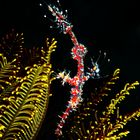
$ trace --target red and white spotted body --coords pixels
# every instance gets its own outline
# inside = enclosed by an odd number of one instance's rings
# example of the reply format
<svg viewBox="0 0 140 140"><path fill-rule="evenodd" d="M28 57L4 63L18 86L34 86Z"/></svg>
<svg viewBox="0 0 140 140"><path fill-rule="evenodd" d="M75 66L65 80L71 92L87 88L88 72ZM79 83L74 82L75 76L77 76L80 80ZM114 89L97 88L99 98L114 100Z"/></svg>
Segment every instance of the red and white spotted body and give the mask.
<svg viewBox="0 0 140 140"><path fill-rule="evenodd" d="M58 125L57 124L57 129L55 130L55 134L60 135L62 135L62 129L68 116L69 116L70 112L74 111L78 108L78 104L83 101L82 97L83 91L83 87L85 83L91 76L93 77L100 72L97 64L93 67L95 68L91 68L87 75L85 75L84 68L84 58L87 52L87 48L82 44L79 43L72 29L73 26L67 21L66 17L68 17L63 14L63 11L60 11L57 7L53 6L52 8L49 4L48 8L52 14L55 18L55 21L57 25L61 30L64 34L68 34L70 36L72 43L73 41L74 46L71 51L72 58L77 61L77 73L72 79L69 74L68 74L64 71L59 73L57 76L58 79L62 79L62 84L68 83L71 87L70 95L70 99L68 102L67 108L61 116L59 116L61 119Z"/></svg>

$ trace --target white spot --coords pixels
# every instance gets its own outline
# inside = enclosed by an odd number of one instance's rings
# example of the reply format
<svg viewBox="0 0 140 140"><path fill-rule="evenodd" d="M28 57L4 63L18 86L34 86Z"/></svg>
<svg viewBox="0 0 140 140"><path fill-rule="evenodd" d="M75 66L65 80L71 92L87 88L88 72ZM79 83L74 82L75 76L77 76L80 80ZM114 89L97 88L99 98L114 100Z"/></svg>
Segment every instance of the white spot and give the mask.
<svg viewBox="0 0 140 140"><path fill-rule="evenodd" d="M110 62L110 59L106 60L109 62Z"/></svg>
<svg viewBox="0 0 140 140"><path fill-rule="evenodd" d="M39 6L42 6L42 3L40 3Z"/></svg>
<svg viewBox="0 0 140 140"><path fill-rule="evenodd" d="M98 72L100 71L98 67L96 70L96 73L100 73Z"/></svg>
<svg viewBox="0 0 140 140"><path fill-rule="evenodd" d="M106 52L104 52L104 56L106 56Z"/></svg>
<svg viewBox="0 0 140 140"><path fill-rule="evenodd" d="M48 16L44 15L44 19L45 18Z"/></svg>

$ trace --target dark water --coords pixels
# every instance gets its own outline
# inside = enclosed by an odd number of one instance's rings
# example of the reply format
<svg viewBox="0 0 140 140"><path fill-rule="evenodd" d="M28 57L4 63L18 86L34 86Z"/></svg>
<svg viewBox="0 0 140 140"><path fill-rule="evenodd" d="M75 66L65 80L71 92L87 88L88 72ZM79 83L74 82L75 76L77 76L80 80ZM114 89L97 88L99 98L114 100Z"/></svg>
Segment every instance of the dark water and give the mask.
<svg viewBox="0 0 140 140"><path fill-rule="evenodd" d="M62 1L62 7L68 10L68 14L69 18L74 26L73 30L74 30L77 37L80 42L86 45L89 52L90 57L95 54L97 55L99 54L95 53L102 49L102 52L107 52L107 57L112 61L103 65L101 70L103 75L106 74L108 69L120 68L122 75L122 84L125 82L131 82L136 80L140 81L140 66L139 62L140 58L139 51L140 53L140 15L139 17L140 9L138 3L134 0L130 2L126 1L119 1L113 2L110 0L106 1L88 0L90 1L82 0L70 1ZM41 2L38 0L31 0L27 1L23 0L17 1L6 0L0 2L0 33L1 37L4 33L7 33L11 28L15 28L18 31L24 32L25 40L25 47L30 47L35 45L42 46L45 36L55 37L58 41L59 47L54 55L53 60L55 70L60 69L60 70L67 69L71 70L74 74L76 70L75 64L70 57L70 51L72 44L69 37L59 34L59 29L49 29L49 26L55 24L46 19L42 18L44 13L50 18L50 13L46 10L47 8L42 9L37 5ZM44 125L39 133L38 139L54 139L51 133L52 133L50 129L54 129L55 125L51 121L50 116L52 116L56 119L56 112L54 111L57 107L52 107L54 103L50 103L50 115L46 120ZM138 132L140 125L133 129L132 124L132 133L129 139L140 139ZM133 107L140 102L140 98L139 89L134 95L133 100L134 101L130 101ZM126 104L130 109L130 103ZM51 128L46 128L48 122L49 126ZM49 136L48 136L45 130L47 129ZM72 63L68 67L67 63ZM61 57L57 54L62 53ZM53 100L52 102L55 102L55 96ZM107 60L102 60L103 62Z"/></svg>

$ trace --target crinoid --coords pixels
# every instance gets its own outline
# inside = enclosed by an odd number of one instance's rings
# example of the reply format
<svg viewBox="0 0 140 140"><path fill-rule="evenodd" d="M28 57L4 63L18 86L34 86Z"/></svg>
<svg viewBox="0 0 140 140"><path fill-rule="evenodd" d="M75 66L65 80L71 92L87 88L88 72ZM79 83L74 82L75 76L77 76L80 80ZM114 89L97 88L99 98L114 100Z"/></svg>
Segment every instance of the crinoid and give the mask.
<svg viewBox="0 0 140 140"><path fill-rule="evenodd" d="M64 128L63 136L60 138L65 139L69 139L73 140L77 139L78 140L82 139L87 140L118 140L122 138L127 136L131 132L125 127L129 121L133 120L137 120L140 116L140 108L135 111L131 113L125 114L121 114L119 107L119 104L122 103L126 96L130 94L129 90L135 89L136 86L139 85L138 81L137 81L133 83L127 83L124 87L124 89L117 93L114 98L108 99L105 97L111 95L112 88L116 81L119 77L119 69L116 69L112 76L109 77L99 89L99 90L88 95L85 99L83 103L81 103L79 107L77 112L74 112L74 113L69 119ZM110 100L110 102L106 101Z"/></svg>
<svg viewBox="0 0 140 140"><path fill-rule="evenodd" d="M30 140L34 139L37 134L42 123L46 113L49 100L50 92L50 86L51 82L54 78L50 75L53 73L51 64L50 60L51 54L56 48L56 43L55 39L49 40L47 38L46 43L47 45L43 48L38 49L34 50L37 55L32 55L35 53L31 50L29 51L25 50L23 46L24 42L23 33L17 33L12 31L12 32L3 37L0 46L1 53L0 54L0 139L3 140L13 139L16 140ZM35 61L29 60L34 57ZM25 72L22 71L23 67ZM26 57L29 55L31 57Z"/></svg>

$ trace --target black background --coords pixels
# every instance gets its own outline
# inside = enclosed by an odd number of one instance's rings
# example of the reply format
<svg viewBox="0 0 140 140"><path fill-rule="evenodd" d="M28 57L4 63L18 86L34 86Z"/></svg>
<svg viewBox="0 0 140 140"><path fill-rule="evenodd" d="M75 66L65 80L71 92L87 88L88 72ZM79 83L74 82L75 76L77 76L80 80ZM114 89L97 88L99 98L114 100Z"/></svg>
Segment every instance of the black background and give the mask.
<svg viewBox="0 0 140 140"><path fill-rule="evenodd" d="M92 57L92 55L98 56L100 49L103 52L107 52L107 56L110 60L110 63L106 63L106 59L101 58L103 62L101 71L102 75L108 74L116 68L120 68L122 75L121 79L123 84L127 82L131 82L136 80L140 81L140 62L139 64L140 54L139 48L140 46L140 10L138 2L136 0L126 1L117 1L105 0L107 1L99 0L65 0L61 0L62 9L63 8L68 10L68 17L74 26L73 29L79 41L80 42L86 45L89 52L87 56ZM40 0L27 0L29 1L21 0L1 0L0 5L0 35L3 35L3 33L8 32L11 28L15 28L15 29L24 33L25 39L25 47L30 47L36 45L41 46L43 43L45 37L55 37L58 42L58 47L56 51L53 55L54 70L60 69L59 70L67 69L72 71L73 74L77 70L73 68L75 64L71 58L70 54L70 50L72 46L71 39L67 36L59 33L59 29L49 29L49 26L55 24L48 19L42 18L45 13L50 19L51 17L49 11L47 10L47 6L39 7ZM137 90L133 96L133 102L131 99L125 108L129 108L132 104L133 107L138 106L140 99L140 90ZM38 139L47 139L48 137L45 130L48 125L44 124L39 135ZM139 132L140 125L135 123L136 129L132 129L135 138L131 137L127 139L140 139L138 132ZM51 104L52 109L60 105L60 101L58 101L58 105ZM54 0L50 3L56 3ZM58 114L55 111L54 115ZM49 3L51 1L46 1ZM63 98L60 94L59 96Z"/></svg>

